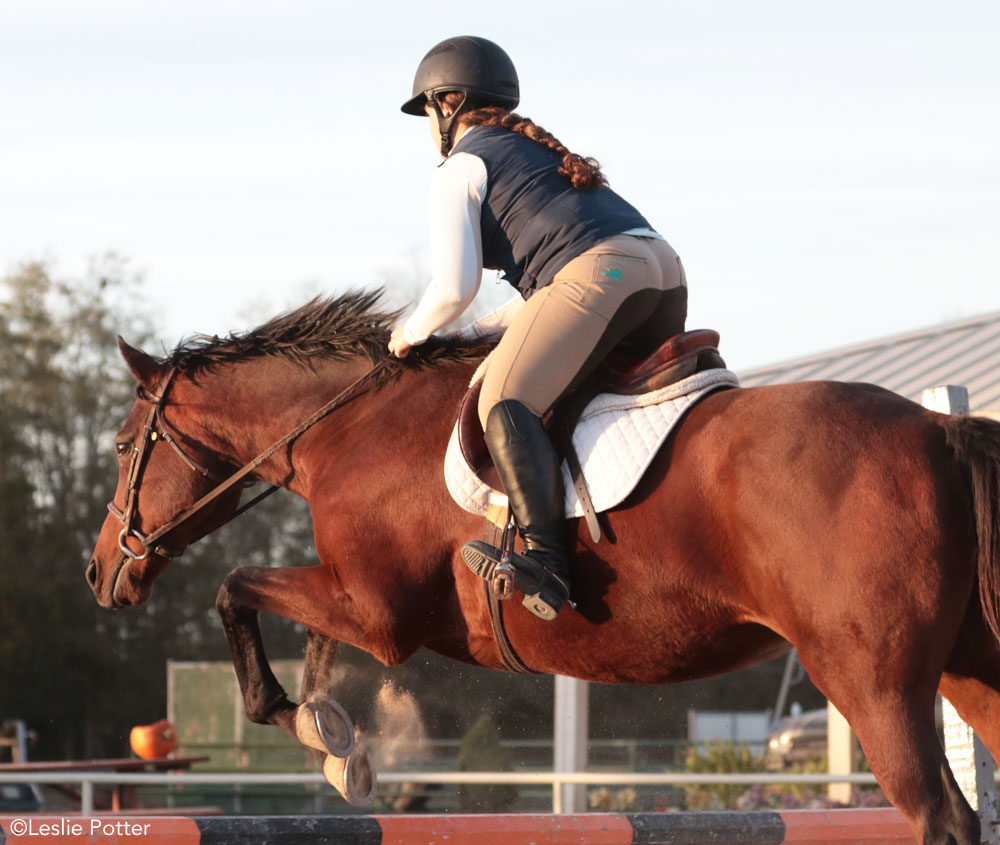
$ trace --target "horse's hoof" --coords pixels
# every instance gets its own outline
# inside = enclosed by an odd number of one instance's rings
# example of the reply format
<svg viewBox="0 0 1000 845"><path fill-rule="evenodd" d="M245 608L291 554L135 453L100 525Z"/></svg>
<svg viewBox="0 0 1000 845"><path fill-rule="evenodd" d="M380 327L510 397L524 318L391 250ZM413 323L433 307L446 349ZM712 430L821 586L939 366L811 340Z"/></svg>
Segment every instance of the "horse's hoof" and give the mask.
<svg viewBox="0 0 1000 845"><path fill-rule="evenodd" d="M346 801L355 806L366 806L373 802L377 789L377 777L367 751L360 749L347 758L328 756L324 763L323 770L326 780L339 791Z"/></svg>
<svg viewBox="0 0 1000 845"><path fill-rule="evenodd" d="M297 739L305 746L331 755L338 758L348 758L355 748L355 736L353 723L342 707L332 698L315 696L300 704L295 714L295 731Z"/></svg>

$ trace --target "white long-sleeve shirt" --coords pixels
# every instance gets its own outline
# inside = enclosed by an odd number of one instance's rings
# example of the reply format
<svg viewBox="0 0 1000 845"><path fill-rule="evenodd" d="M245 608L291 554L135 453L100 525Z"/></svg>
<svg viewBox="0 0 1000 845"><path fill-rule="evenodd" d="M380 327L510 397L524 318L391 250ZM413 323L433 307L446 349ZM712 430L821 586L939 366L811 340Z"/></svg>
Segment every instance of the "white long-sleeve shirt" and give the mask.
<svg viewBox="0 0 1000 845"><path fill-rule="evenodd" d="M480 216L487 185L487 171L482 158L466 153L458 153L448 157L435 171L430 190L428 208L431 231L431 281L415 311L405 323L404 338L412 345L423 343L432 333L454 320L466 310L478 292L483 272Z"/></svg>

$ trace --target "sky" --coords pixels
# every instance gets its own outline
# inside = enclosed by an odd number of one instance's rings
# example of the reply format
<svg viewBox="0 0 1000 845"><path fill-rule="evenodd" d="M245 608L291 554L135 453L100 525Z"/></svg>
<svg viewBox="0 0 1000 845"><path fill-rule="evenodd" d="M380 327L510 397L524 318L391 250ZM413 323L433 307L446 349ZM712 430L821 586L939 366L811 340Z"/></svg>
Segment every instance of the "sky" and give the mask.
<svg viewBox="0 0 1000 845"><path fill-rule="evenodd" d="M387 284L393 302L415 301L427 279L427 187L438 159L425 120L401 114L418 62L431 45L455 34L483 35L503 45L519 70L523 113L554 133L572 150L599 158L613 188L634 204L683 257L690 287L690 327L716 328L731 368L744 369L1000 309L1000 5L994 0L754 0L702 0L440 3L223 0L0 0L0 273L45 257L65 276L81 273L91 257L113 249L144 277L143 294L160 321L159 343L169 350L186 334L239 331L316 294ZM513 290L486 272L478 308L502 303Z"/></svg>

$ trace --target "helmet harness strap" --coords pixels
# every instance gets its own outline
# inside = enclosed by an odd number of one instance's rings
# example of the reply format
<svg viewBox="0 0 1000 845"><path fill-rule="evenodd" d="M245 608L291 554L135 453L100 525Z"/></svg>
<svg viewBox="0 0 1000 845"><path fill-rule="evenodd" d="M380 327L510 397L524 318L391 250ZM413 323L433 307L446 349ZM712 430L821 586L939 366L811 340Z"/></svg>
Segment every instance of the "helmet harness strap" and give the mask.
<svg viewBox="0 0 1000 845"><path fill-rule="evenodd" d="M469 103L469 97L467 91L461 91L463 98L450 115L445 115L436 94L432 93L426 94L428 100L432 105L437 116L440 135L440 151L442 156L446 156L450 153L452 146L452 124Z"/></svg>

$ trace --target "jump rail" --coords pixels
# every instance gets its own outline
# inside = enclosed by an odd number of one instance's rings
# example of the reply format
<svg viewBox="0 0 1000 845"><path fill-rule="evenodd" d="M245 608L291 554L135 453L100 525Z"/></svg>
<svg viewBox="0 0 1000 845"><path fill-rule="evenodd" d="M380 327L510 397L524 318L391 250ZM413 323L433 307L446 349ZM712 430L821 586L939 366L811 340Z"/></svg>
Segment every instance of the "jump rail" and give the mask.
<svg viewBox="0 0 1000 845"><path fill-rule="evenodd" d="M105 843L136 841L158 845L324 845L437 845L441 843L495 845L696 845L711 843L722 845L810 845L916 843L900 813L892 809L816 811L550 815L539 814L418 816L325 816L158 818L126 817L94 819L42 817L0 818L0 843Z"/></svg>

